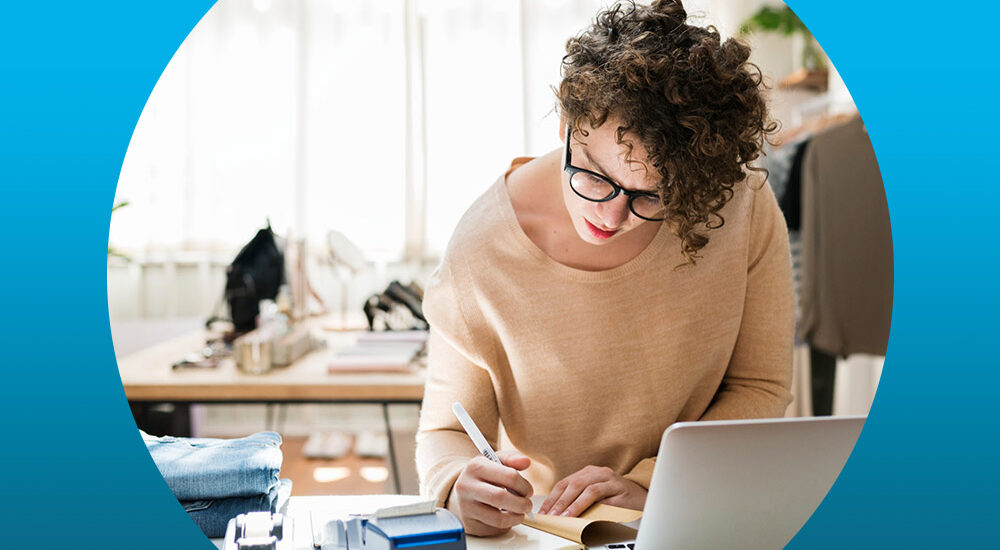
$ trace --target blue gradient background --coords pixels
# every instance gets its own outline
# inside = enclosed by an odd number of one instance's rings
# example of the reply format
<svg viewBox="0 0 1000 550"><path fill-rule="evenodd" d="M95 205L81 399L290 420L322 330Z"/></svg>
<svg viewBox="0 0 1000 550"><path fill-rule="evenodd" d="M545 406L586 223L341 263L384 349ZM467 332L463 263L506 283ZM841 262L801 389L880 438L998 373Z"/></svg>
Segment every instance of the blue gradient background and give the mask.
<svg viewBox="0 0 1000 550"><path fill-rule="evenodd" d="M169 493L136 434L114 362L107 312L105 248L115 185L131 133L148 96L171 55L212 2L208 0L7 3L0 18L0 183L3 189L2 344L3 445L0 466L7 474L3 547L145 548L211 548ZM892 219L896 271L894 320L885 370L870 418L851 460L825 502L792 544L791 548L928 548L995 545L998 444L994 393L1000 379L993 349L997 298L991 205L998 115L995 47L991 34L999 15L995 3L969 2L956 12L932 2L812 2L791 0L790 4L811 28L840 71L857 101L880 161Z"/></svg>

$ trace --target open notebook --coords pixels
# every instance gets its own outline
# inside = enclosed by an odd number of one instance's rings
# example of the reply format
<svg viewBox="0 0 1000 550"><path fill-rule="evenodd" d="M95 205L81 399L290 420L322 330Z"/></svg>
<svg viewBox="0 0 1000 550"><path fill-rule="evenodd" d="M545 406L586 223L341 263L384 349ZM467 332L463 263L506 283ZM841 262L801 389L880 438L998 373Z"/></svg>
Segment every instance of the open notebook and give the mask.
<svg viewBox="0 0 1000 550"><path fill-rule="evenodd" d="M467 537L468 550L503 548L530 548L540 550L574 550L603 545L616 542L634 540L636 535L635 522L641 518L642 512L597 503L579 517L563 517L534 513L534 519L526 519L522 525L518 525L505 535L491 538ZM536 509L544 499L544 495L532 498Z"/></svg>
<svg viewBox="0 0 1000 550"><path fill-rule="evenodd" d="M533 519L525 519L524 525L544 531L586 546L595 546L634 539L637 531L633 524L642 517L642 512L603 504L595 504L578 517L567 517L539 514L535 514Z"/></svg>

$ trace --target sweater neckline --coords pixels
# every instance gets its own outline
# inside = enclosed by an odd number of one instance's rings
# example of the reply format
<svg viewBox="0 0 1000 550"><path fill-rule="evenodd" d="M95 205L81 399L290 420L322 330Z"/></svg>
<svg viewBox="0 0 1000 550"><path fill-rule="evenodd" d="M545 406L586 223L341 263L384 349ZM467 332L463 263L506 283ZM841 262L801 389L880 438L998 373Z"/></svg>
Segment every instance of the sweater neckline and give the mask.
<svg viewBox="0 0 1000 550"><path fill-rule="evenodd" d="M494 185L494 192L506 230L510 233L515 241L545 269L554 274L571 280L585 282L604 282L616 280L630 275L640 270L647 265L662 251L673 235L666 223L662 223L652 241L635 257L621 265L605 270L593 271L574 268L559 262L540 249L526 234L518 221L506 183L507 174L503 174Z"/></svg>

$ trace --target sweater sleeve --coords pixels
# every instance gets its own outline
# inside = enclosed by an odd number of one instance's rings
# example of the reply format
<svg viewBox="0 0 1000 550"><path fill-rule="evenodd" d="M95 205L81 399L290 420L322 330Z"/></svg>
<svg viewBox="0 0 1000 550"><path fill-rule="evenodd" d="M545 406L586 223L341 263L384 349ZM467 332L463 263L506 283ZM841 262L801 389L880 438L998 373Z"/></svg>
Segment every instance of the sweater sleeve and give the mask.
<svg viewBox="0 0 1000 550"><path fill-rule="evenodd" d="M431 328L428 346L428 373L417 436L416 458L421 494L437 500L438 506L444 506L454 484L465 464L479 453L451 411L453 402L461 402L491 445L496 448L499 429L499 415L496 397L485 359L490 354L489 347L479 343L484 340L482 330L471 330L461 303L461 296L447 258L434 274L425 294L424 311Z"/></svg>
<svg viewBox="0 0 1000 550"><path fill-rule="evenodd" d="M795 319L791 265L786 224L769 185L753 192L748 249L747 287L740 328L728 367L716 396L700 420L782 417L792 398L790 393Z"/></svg>

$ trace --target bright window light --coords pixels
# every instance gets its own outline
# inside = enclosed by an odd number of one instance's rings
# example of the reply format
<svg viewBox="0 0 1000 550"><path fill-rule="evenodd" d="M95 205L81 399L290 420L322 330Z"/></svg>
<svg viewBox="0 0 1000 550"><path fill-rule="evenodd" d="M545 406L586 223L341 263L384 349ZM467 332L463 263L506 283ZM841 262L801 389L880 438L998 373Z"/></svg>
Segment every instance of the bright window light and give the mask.
<svg viewBox="0 0 1000 550"><path fill-rule="evenodd" d="M388 470L384 467L362 467L360 471L361 477L370 482L374 483L387 481L388 477Z"/></svg>
<svg viewBox="0 0 1000 550"><path fill-rule="evenodd" d="M328 483L342 480L348 478L351 474L350 468L345 467L318 467L314 469L313 477L316 482L323 483Z"/></svg>

